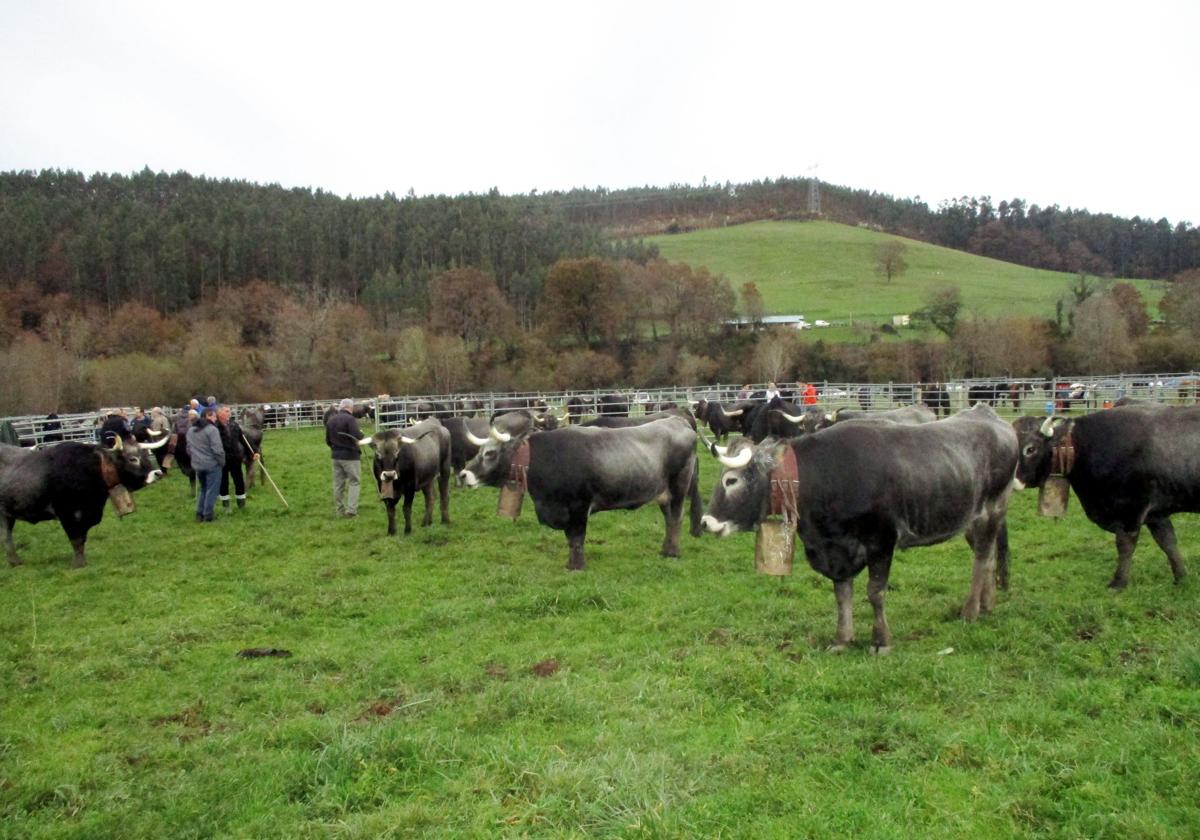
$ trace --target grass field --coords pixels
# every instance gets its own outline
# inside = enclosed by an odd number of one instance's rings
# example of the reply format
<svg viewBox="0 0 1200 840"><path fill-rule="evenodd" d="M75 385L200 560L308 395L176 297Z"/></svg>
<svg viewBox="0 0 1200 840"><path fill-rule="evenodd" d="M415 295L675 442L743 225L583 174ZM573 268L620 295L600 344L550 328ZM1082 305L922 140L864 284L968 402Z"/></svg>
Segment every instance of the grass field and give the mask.
<svg viewBox="0 0 1200 840"><path fill-rule="evenodd" d="M1066 293L1074 275L1034 269L856 227L828 222L764 222L651 238L664 258L706 267L727 277L736 290L751 280L757 284L769 314L803 314L808 320L889 322L892 315L910 313L924 305L929 289L952 285L960 288L966 311L987 315L1022 314L1054 318L1056 301ZM874 249L879 243L899 238L906 243L907 271L889 282L875 274ZM1155 281L1133 280L1153 310L1162 293ZM832 331L814 330L813 334L832 336Z"/></svg>
<svg viewBox="0 0 1200 840"><path fill-rule="evenodd" d="M1200 529L1194 516L1175 519L1194 576L1174 587L1166 562L1147 536L1138 549L1128 591L1107 591L1115 556L1111 538L1085 521L1075 501L1062 523L1036 519L1034 495L1016 496L1012 512L1013 584L992 615L968 625L955 616L970 581L968 550L962 540L898 555L888 607L896 648L891 658L869 657L870 611L860 579L856 612L860 644L845 655L828 654L835 618L832 588L799 558L792 578L765 578L752 572L753 535L684 540L682 560L657 557L663 527L657 509L596 515L589 530L587 572L568 574L563 535L536 525L530 501L516 524L495 518L496 491L453 492L451 524L387 539L382 509L368 492L356 521L332 517L327 450L316 430L268 433L266 458L292 506L286 513L267 488L254 488L248 510L197 526L181 475L137 493L139 512L120 521L110 511L89 542L90 566L71 571L69 544L55 523L16 526L25 565L0 571L0 838L727 837L1189 837L1200 831ZM287 648L291 658L241 659L238 650L261 646ZM704 459L705 497L718 470Z"/></svg>

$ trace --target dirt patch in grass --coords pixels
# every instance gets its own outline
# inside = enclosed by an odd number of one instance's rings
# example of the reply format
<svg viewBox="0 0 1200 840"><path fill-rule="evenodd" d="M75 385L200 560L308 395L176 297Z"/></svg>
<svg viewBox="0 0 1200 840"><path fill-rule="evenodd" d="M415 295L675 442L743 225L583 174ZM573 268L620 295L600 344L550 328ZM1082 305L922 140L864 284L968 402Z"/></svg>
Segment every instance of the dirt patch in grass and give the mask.
<svg viewBox="0 0 1200 840"><path fill-rule="evenodd" d="M169 724L177 724L184 730L178 735L180 743L186 743L198 737L208 736L212 730L212 725L204 715L202 699L197 701L176 714L151 719L151 724L155 726L165 726Z"/></svg>
<svg viewBox="0 0 1200 840"><path fill-rule="evenodd" d="M487 676L495 679L504 680L508 678L508 670L504 665L490 662L485 664L484 671Z"/></svg>
<svg viewBox="0 0 1200 840"><path fill-rule="evenodd" d="M553 659L547 659L534 664L530 669L535 676L544 678L549 677L557 673L561 666L557 660Z"/></svg>

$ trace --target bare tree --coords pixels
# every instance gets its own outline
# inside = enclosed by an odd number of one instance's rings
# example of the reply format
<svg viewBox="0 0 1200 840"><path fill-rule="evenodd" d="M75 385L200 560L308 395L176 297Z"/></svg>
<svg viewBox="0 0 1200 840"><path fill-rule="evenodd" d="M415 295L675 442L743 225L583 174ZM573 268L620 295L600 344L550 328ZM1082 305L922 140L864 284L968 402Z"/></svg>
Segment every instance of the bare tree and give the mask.
<svg viewBox="0 0 1200 840"><path fill-rule="evenodd" d="M886 278L888 284L896 276L902 275L907 269L908 265L904 258L907 247L905 243L899 240L893 239L878 245L875 249L875 259L876 273Z"/></svg>

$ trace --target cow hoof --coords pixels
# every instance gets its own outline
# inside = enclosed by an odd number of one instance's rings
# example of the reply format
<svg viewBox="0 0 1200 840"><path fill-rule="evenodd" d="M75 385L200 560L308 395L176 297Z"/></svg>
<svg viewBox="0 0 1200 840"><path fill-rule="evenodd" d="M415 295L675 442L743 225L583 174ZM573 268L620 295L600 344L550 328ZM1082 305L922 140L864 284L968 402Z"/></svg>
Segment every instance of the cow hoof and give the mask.
<svg viewBox="0 0 1200 840"><path fill-rule="evenodd" d="M1119 580L1115 578L1109 583L1108 588L1113 591L1116 592L1124 590L1128 584L1128 580Z"/></svg>
<svg viewBox="0 0 1200 840"><path fill-rule="evenodd" d="M968 603L961 608L960 615L961 619L969 622L974 621L979 617L980 609L978 605L973 603Z"/></svg>
<svg viewBox="0 0 1200 840"><path fill-rule="evenodd" d="M840 642L829 646L826 651L832 654L840 654L846 652L849 647L850 642Z"/></svg>
<svg viewBox="0 0 1200 840"><path fill-rule="evenodd" d="M887 656L891 654L893 649L890 645L873 645L869 650L869 654L876 656Z"/></svg>
<svg viewBox="0 0 1200 840"><path fill-rule="evenodd" d="M12 567L18 566L23 564L23 561L17 557L9 557L8 562L11 568Z"/></svg>

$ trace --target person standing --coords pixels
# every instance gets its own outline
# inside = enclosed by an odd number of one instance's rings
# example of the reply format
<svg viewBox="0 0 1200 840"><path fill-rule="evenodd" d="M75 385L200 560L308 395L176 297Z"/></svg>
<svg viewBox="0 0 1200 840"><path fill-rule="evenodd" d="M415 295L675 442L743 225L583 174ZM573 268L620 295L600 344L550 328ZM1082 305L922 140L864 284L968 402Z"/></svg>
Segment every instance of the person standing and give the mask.
<svg viewBox="0 0 1200 840"><path fill-rule="evenodd" d="M360 493L361 473L361 453L359 443L364 437L352 413L353 401L347 398L340 401L338 411L333 414L326 423L326 443L331 448L333 498L336 512L340 517L356 517Z"/></svg>
<svg viewBox="0 0 1200 840"><path fill-rule="evenodd" d="M218 488L225 463L225 455L220 433L216 425L216 410L214 406L205 406L198 420L188 430L186 437L188 454L200 488L197 498L196 522L211 522L214 518L214 511Z"/></svg>
<svg viewBox="0 0 1200 840"><path fill-rule="evenodd" d="M232 476L238 509L245 508L246 498L245 482L242 469L243 457L242 431L239 424L233 419L229 405L220 405L217 411L217 421L225 457L224 464L220 479L219 496L223 510L230 509L229 483Z"/></svg>
<svg viewBox="0 0 1200 840"><path fill-rule="evenodd" d="M779 390L775 382L769 382L765 392L765 399L768 404L771 400L780 396Z"/></svg>

